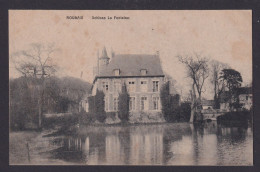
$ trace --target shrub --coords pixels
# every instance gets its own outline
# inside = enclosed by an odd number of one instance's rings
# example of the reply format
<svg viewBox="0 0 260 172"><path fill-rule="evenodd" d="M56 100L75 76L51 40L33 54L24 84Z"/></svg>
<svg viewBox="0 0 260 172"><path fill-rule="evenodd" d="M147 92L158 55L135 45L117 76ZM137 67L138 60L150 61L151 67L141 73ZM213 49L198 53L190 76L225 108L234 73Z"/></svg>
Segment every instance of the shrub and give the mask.
<svg viewBox="0 0 260 172"><path fill-rule="evenodd" d="M105 121L106 117L106 113L104 109L105 107L105 102L104 100L105 96L103 92L104 91L101 91L97 90L94 100L95 104L95 108L96 118L98 121L103 123Z"/></svg>
<svg viewBox="0 0 260 172"><path fill-rule="evenodd" d="M118 116L121 121L123 122L127 122L129 119L129 95L127 91L126 86L124 83L122 87L122 91L119 95L119 99L118 108L119 112Z"/></svg>
<svg viewBox="0 0 260 172"><path fill-rule="evenodd" d="M190 103L188 103L184 102L186 103L181 103L180 110L179 114L180 113L179 121L186 122L188 122L190 119L191 112L191 108Z"/></svg>
<svg viewBox="0 0 260 172"><path fill-rule="evenodd" d="M47 117L43 118L42 124L44 128L53 128L57 126L61 126L63 128L69 128L69 127L74 125L78 123L79 121L79 114L65 114L61 116L56 116L45 118Z"/></svg>
<svg viewBox="0 0 260 172"><path fill-rule="evenodd" d="M171 99L169 91L169 82L165 83L162 87L160 91L160 98L162 107L162 111L164 115L164 117L166 121L170 121L172 120L171 117L172 111L170 102Z"/></svg>
<svg viewBox="0 0 260 172"><path fill-rule="evenodd" d="M114 120L116 119L116 112L107 112L106 114L107 118L110 118Z"/></svg>
<svg viewBox="0 0 260 172"><path fill-rule="evenodd" d="M233 123L247 123L249 119L250 121L251 112L247 110L243 111L229 112L228 112L221 116L218 116L217 118L217 122L220 123L230 122Z"/></svg>
<svg viewBox="0 0 260 172"><path fill-rule="evenodd" d="M82 111L82 112L79 113L79 123L82 124L86 124L93 123L94 122L96 118L95 113L87 112Z"/></svg>
<svg viewBox="0 0 260 172"><path fill-rule="evenodd" d="M179 104L180 96L178 94L174 95L174 96L170 94L169 89L169 81L162 86L162 87L160 91L160 96L162 108L162 110L164 117L167 122L179 121L181 117L179 116L181 116L180 109L181 111Z"/></svg>
<svg viewBox="0 0 260 172"><path fill-rule="evenodd" d="M9 106L10 112L10 126L11 130L23 130L29 127L27 124L37 124L38 120L38 109L37 94L33 95L32 93L32 89L29 88L24 77L23 77L18 78L13 80L10 80L10 108Z"/></svg>

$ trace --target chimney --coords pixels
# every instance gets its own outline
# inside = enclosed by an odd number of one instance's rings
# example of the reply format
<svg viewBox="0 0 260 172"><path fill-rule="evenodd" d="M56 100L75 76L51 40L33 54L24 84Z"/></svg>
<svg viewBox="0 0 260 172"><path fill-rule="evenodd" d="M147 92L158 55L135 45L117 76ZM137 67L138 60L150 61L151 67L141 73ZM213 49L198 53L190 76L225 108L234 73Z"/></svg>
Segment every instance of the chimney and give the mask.
<svg viewBox="0 0 260 172"><path fill-rule="evenodd" d="M160 53L157 49L156 54L159 58Z"/></svg>

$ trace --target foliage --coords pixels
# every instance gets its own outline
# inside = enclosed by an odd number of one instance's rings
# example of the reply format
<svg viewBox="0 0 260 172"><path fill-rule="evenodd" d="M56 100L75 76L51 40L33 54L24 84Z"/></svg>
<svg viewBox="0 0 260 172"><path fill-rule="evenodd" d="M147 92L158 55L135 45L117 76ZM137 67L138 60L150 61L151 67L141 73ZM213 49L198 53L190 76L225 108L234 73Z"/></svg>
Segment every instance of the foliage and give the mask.
<svg viewBox="0 0 260 172"><path fill-rule="evenodd" d="M29 89L29 88L25 79L27 79L25 77L21 77L21 78L10 80L10 108L10 128L13 130L23 130L27 128L27 124L32 123L37 123L37 106L38 106L37 102L37 98L34 98L38 95L33 95L33 91Z"/></svg>
<svg viewBox="0 0 260 172"><path fill-rule="evenodd" d="M103 93L104 92L97 89L96 94L94 98L95 109L96 117L96 118L98 121L103 123L105 121L106 117L106 113L104 109L105 107L105 100L104 102L105 94Z"/></svg>
<svg viewBox="0 0 260 172"><path fill-rule="evenodd" d="M26 78L30 78L30 80L34 80L32 85L32 82L26 84L31 84L32 87L36 87L34 88L38 93L38 127L41 128L42 126L43 100L44 99L45 85L45 80L53 75L56 71L56 67L52 62L52 56L56 49L54 49L54 45L46 45L48 46L38 43L35 43L31 44L31 49L21 51L11 54L11 58L10 58L14 65L16 69L20 74Z"/></svg>
<svg viewBox="0 0 260 172"><path fill-rule="evenodd" d="M165 119L167 122L179 121L182 118L181 109L179 104L180 100L180 96L178 94L174 95L171 95L169 91L169 82L166 82L162 87L160 91L160 98L162 107L162 111Z"/></svg>
<svg viewBox="0 0 260 172"><path fill-rule="evenodd" d="M65 114L61 116L47 117L49 118L43 118L43 127L46 128L53 128L58 126L65 127L67 128L72 126L78 123L79 119L79 114Z"/></svg>
<svg viewBox="0 0 260 172"><path fill-rule="evenodd" d="M181 103L181 104L179 108L180 108L179 113L180 113L179 118L178 120L184 122L188 122L190 118L191 112L191 108L190 103L189 103L183 102L185 103Z"/></svg>
<svg viewBox="0 0 260 172"><path fill-rule="evenodd" d="M194 122L194 117L196 109L200 109L201 107L201 95L206 89L207 88L203 87L206 79L208 78L209 74L208 60L206 57L202 57L202 56L196 53L194 55L186 56L180 56L182 55L177 56L179 61L183 64L184 64L187 70L188 76L192 81L192 85L191 98L192 102L191 107L191 113L190 122ZM196 95L197 93L198 97Z"/></svg>
<svg viewBox="0 0 260 172"><path fill-rule="evenodd" d="M169 82L166 82L162 87L160 91L160 98L161 102L162 110L165 120L169 122L170 121L172 120L171 115L172 115L172 111L171 102L170 103L171 97L169 91Z"/></svg>
<svg viewBox="0 0 260 172"><path fill-rule="evenodd" d="M89 124L95 122L96 118L96 117L95 113L88 112L82 111L79 113L79 123L85 125L85 124Z"/></svg>
<svg viewBox="0 0 260 172"><path fill-rule="evenodd" d="M119 95L118 111L118 115L119 119L123 122L127 122L129 119L129 100L130 98L125 84L124 83L122 87L122 91Z"/></svg>
<svg viewBox="0 0 260 172"><path fill-rule="evenodd" d="M237 71L233 69L223 69L219 78L225 85L229 90L229 91L233 91L237 88L241 87L241 84L243 80L242 81L242 77L241 74Z"/></svg>
<svg viewBox="0 0 260 172"><path fill-rule="evenodd" d="M217 122L220 123L242 123L246 124L251 121L252 117L252 111L244 110L244 111L228 112L221 116L218 116L217 118Z"/></svg>
<svg viewBox="0 0 260 172"><path fill-rule="evenodd" d="M215 60L211 60L210 63L211 70L210 71L211 75L210 76L210 80L213 85L214 89L214 107L215 109L219 109L220 107L220 94L224 91L224 87L222 82L219 80L220 74L223 69L229 68L229 66L228 65Z"/></svg>
<svg viewBox="0 0 260 172"><path fill-rule="evenodd" d="M88 97L89 111L91 113L95 113L96 108L95 107L95 98L94 100L95 96L90 96Z"/></svg>
<svg viewBox="0 0 260 172"><path fill-rule="evenodd" d="M10 80L10 125L11 129L24 130L22 129L28 128L28 124L32 124L36 125L38 122L39 103L38 105L39 98L38 83L38 79L22 76L22 77ZM88 92L90 89L90 84L82 81L78 79L68 78L61 78L51 77L46 79L46 85L44 95L43 94L42 111L44 113L61 113L68 112L70 106L76 105L76 111L77 109L77 96L70 96L75 94L81 88L76 86L81 84L83 89L84 87L84 92ZM62 82L65 80L67 81L66 83Z"/></svg>
<svg viewBox="0 0 260 172"><path fill-rule="evenodd" d="M230 104L230 108L236 108L240 107L239 102L239 97L238 88L242 87L241 86L242 80L243 82L241 74L237 71L233 69L223 69L220 74L219 80L223 83L228 90L228 97ZM233 103L232 101L233 99Z"/></svg>

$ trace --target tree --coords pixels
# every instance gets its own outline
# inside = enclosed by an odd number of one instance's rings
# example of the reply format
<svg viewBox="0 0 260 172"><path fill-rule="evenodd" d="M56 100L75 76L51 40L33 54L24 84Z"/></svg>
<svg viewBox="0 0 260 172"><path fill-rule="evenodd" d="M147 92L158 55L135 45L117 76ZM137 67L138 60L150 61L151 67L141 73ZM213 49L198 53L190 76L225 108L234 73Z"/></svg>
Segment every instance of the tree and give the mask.
<svg viewBox="0 0 260 172"><path fill-rule="evenodd" d="M173 105L171 104L172 100L170 93L170 83L168 82L166 82L162 87L160 91L160 101L161 99L162 110L165 120L169 122L173 121L173 116L172 118L173 112Z"/></svg>
<svg viewBox="0 0 260 172"><path fill-rule="evenodd" d="M78 112L80 103L83 98L90 89L91 85L87 82L81 80L81 79L70 77L66 77L59 79L60 95L64 98L68 98L66 99L70 100L68 106L70 106L72 111L74 112Z"/></svg>
<svg viewBox="0 0 260 172"><path fill-rule="evenodd" d="M228 65L215 60L212 60L211 63L211 83L213 84L214 88L214 108L218 109L220 108L219 97L221 93L222 93L224 88L222 82L220 82L219 78L221 70L225 68L228 68Z"/></svg>
<svg viewBox="0 0 260 172"><path fill-rule="evenodd" d="M229 104L231 109L234 105L234 107L238 107L239 100L238 99L238 88L242 87L241 86L242 81L243 82L241 74L237 71L233 69L223 69L220 74L220 75L219 79L228 90L229 96ZM232 98L234 101L234 103L232 103Z"/></svg>
<svg viewBox="0 0 260 172"><path fill-rule="evenodd" d="M122 122L127 122L129 119L129 100L130 98L128 93L127 90L125 83L124 83L122 87L122 91L119 95L119 99L118 108L119 112L118 116Z"/></svg>
<svg viewBox="0 0 260 172"><path fill-rule="evenodd" d="M96 117L96 118L98 121L103 123L105 121L106 117L106 113L104 109L105 109L105 100L104 102L105 94L103 93L104 92L97 89L96 94L94 98L95 109Z"/></svg>
<svg viewBox="0 0 260 172"><path fill-rule="evenodd" d="M34 43L32 44L31 45L31 49L22 51L16 52L11 55L11 59L15 66L16 70L26 78L28 87L34 92L36 89L38 93L38 127L41 128L42 126L43 101L44 97L45 87L45 79L53 75L56 71L56 66L53 64L52 59L52 54L58 49L54 49L54 44L50 45L50 44L46 46L42 44L38 43Z"/></svg>
<svg viewBox="0 0 260 172"><path fill-rule="evenodd" d="M11 79L9 83L10 88L9 90L10 96L9 103L10 109L9 107L10 113L10 127L13 131L13 129L17 130L21 130L25 129L27 124L28 124L28 121L33 122L35 121L35 114L37 109L33 107L37 106L34 99L33 100L33 96L31 96L30 91L24 78L25 77L20 77L15 79Z"/></svg>
<svg viewBox="0 0 260 172"><path fill-rule="evenodd" d="M203 91L203 87L206 79L208 78L209 74L208 64L208 60L206 57L202 57L196 53L195 54L194 56L184 56L186 57L179 55L177 56L179 61L184 64L187 70L188 76L192 81L192 87L191 96L192 100L191 109L191 115L190 122L193 122L194 118L194 113L198 107L201 108L201 95ZM197 99L196 92L198 96L198 98Z"/></svg>

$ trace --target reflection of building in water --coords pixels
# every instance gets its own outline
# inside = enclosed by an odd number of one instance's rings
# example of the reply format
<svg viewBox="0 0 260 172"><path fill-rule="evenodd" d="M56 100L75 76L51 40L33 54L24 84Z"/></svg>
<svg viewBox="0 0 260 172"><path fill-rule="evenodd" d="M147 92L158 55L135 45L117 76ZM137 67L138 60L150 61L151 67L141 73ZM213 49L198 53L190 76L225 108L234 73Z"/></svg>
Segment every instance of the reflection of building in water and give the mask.
<svg viewBox="0 0 260 172"><path fill-rule="evenodd" d="M152 134L140 135L138 134L131 136L131 146L130 151L131 149L130 158L133 161L130 163L135 164L162 164L163 158L163 141L162 136L161 134L151 133Z"/></svg>
<svg viewBox="0 0 260 172"><path fill-rule="evenodd" d="M87 155L89 155L90 151L89 141L89 137L86 137L85 140L86 141L81 144L85 143L84 144L82 147L82 152Z"/></svg>
<svg viewBox="0 0 260 172"><path fill-rule="evenodd" d="M215 123L208 123L205 127L200 127L193 125L165 125L142 126L124 127L106 127L104 131L103 128L90 128L91 130L86 137L69 137L58 140L51 140L60 147L52 151L53 155L55 159L61 159L67 162L74 162L93 165L179 165L221 165L225 164L230 165L252 164L253 160L253 142L251 129L240 127L226 127L212 125Z"/></svg>
<svg viewBox="0 0 260 172"><path fill-rule="evenodd" d="M105 147L106 153L106 159L109 165L110 164L124 164L120 161L122 161L124 156L122 156L122 151L120 147L120 142L118 137L113 135L110 135L106 136L106 143L105 145L106 149Z"/></svg>
<svg viewBox="0 0 260 172"><path fill-rule="evenodd" d="M81 138L69 138L65 140L67 141L67 147L69 151L81 151Z"/></svg>

